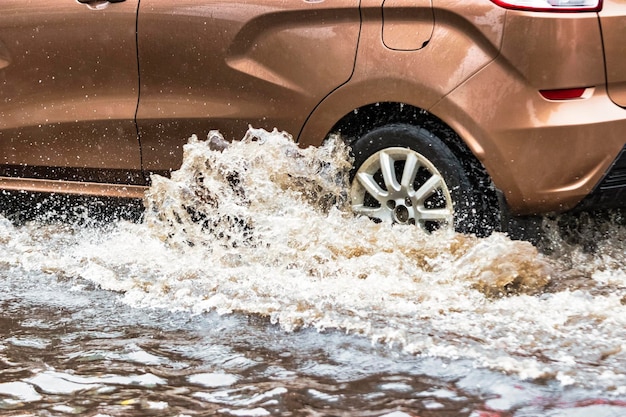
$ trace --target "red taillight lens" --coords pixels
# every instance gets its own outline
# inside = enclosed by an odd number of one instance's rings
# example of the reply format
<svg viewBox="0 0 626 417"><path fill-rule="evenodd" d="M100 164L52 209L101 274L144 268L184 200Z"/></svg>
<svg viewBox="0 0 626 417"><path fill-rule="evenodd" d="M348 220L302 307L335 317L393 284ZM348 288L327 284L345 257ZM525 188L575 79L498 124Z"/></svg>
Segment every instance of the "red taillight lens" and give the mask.
<svg viewBox="0 0 626 417"><path fill-rule="evenodd" d="M602 8L602 0L490 0L494 3L504 8L529 11L554 12L571 12L594 11L600 11Z"/></svg>
<svg viewBox="0 0 626 417"><path fill-rule="evenodd" d="M569 100L582 98L587 88L573 88L571 89L545 90L540 90L540 94L545 98L551 100Z"/></svg>

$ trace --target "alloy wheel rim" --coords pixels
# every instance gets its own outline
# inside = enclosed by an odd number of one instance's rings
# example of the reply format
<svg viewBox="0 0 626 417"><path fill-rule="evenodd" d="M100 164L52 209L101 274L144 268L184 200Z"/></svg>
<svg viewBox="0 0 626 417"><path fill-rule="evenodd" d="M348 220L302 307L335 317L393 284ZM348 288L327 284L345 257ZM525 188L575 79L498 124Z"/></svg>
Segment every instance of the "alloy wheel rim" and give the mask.
<svg viewBox="0 0 626 417"><path fill-rule="evenodd" d="M354 212L371 218L376 221L403 224L413 224L428 232L436 230L452 228L454 216L453 205L450 191L441 173L427 158L410 148L393 147L381 150L373 154L360 166L354 178L351 189L351 204Z"/></svg>

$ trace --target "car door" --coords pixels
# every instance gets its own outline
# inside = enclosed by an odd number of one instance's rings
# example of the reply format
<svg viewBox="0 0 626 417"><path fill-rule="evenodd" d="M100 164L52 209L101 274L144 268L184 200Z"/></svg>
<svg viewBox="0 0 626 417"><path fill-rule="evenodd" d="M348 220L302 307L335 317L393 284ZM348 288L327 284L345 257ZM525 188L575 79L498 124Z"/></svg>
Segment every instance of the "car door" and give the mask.
<svg viewBox="0 0 626 417"><path fill-rule="evenodd" d="M276 128L297 135L309 114L324 97L350 78L355 60L360 24L359 0L335 0L331 2L316 0L277 1L273 0L227 1L207 0L141 0L138 22L141 91L137 122L139 127L144 165L149 172L165 172L179 167L182 159L182 146L193 133L204 138L210 129L218 129L229 139L240 139L249 125L271 129Z"/></svg>
<svg viewBox="0 0 626 417"><path fill-rule="evenodd" d="M129 0L112 3L99 0L84 4L76 0L1 0L0 5L0 176L4 187L11 188L12 179L18 184L26 184L20 178L40 180L52 180L130 183L142 183L140 151L134 119L138 97L138 80L136 42L136 13L139 0Z"/></svg>

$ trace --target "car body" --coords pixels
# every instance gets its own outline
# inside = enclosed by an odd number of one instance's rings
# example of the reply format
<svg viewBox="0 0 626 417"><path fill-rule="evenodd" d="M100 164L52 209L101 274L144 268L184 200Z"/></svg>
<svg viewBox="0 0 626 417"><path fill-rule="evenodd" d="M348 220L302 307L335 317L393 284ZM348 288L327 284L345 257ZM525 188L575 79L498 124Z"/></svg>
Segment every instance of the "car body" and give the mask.
<svg viewBox="0 0 626 417"><path fill-rule="evenodd" d="M501 212L519 215L626 206L626 3L622 0L251 0L246 2L206 0L55 0L3 0L0 11L0 189L140 198L154 173L165 174L180 167L183 146L191 134L203 135L217 128L228 138L241 138L249 126L289 131L302 146L320 145L330 133L340 133L357 151L352 193L355 211L383 220L417 223L430 208L465 232L499 227ZM420 192L420 183L400 184L403 172L425 166L421 161L443 160L432 165L431 174L443 178L443 193L433 181ZM435 148L448 149L424 158L433 145L428 137L434 137ZM380 142L375 149L367 147L363 138ZM408 138L394 143L395 130ZM425 201L439 192L439 203ZM390 156L383 149L398 149ZM469 213L482 213L468 221Z"/></svg>

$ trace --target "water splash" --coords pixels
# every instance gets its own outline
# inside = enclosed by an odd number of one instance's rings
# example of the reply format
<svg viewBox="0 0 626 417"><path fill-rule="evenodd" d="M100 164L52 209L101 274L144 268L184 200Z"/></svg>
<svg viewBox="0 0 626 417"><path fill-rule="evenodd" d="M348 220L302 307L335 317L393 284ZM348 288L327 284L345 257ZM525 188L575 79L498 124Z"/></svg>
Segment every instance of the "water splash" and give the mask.
<svg viewBox="0 0 626 417"><path fill-rule="evenodd" d="M472 359L477 365L514 373L524 378L557 380L566 385L575 384L597 386L617 394L626 394L626 377L620 370L626 362L626 316L623 262L624 246L613 251L614 239L598 242L596 255L577 248L554 247L550 256L543 255L528 242L513 241L498 232L484 239L443 231L428 236L411 226L379 224L350 213L345 193L350 165L347 150L339 139L331 139L323 147L300 149L286 133L251 129L244 139L227 145L216 132L205 142L193 137L185 147L184 164L170 179L155 176L145 199L146 210L144 223L122 222L97 234L86 228L46 228L39 225L14 226L0 222L0 244L4 268L27 270L86 280L106 289L121 292L123 301L138 307L154 307L188 311L195 314L211 311L264 316L291 332L301 328L337 329L401 348L416 355ZM590 284L586 287L567 284L574 275Z"/></svg>
<svg viewBox="0 0 626 417"><path fill-rule="evenodd" d="M147 209L145 223L172 246L200 244L208 248L216 246L228 247L255 246L263 245L265 229L275 227L263 223L278 216L306 218L326 213L331 209L346 209L346 193L350 163L347 147L337 137L321 148L299 149L288 134L275 131L271 133L260 129L250 129L242 140L229 145L218 132L211 132L207 141L199 141L195 135L184 148L184 160L181 169L173 173L171 179L153 175L152 186L144 198Z"/></svg>

